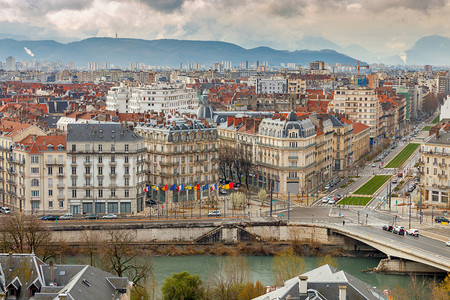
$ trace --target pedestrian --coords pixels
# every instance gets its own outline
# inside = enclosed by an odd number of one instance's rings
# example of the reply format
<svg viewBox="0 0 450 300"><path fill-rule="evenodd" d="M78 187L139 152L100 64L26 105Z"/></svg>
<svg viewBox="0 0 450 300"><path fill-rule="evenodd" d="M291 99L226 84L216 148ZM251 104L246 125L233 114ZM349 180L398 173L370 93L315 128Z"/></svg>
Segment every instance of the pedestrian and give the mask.
<svg viewBox="0 0 450 300"><path fill-rule="evenodd" d="M343 226L345 226L345 220L343 220Z"/></svg>

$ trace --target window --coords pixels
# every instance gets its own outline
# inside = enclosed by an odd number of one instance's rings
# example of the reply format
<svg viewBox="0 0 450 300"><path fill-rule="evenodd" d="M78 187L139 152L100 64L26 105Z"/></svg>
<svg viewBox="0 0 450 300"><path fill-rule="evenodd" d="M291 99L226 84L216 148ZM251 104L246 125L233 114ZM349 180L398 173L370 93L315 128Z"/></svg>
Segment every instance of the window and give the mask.
<svg viewBox="0 0 450 300"><path fill-rule="evenodd" d="M129 186L129 178L128 177L123 179L125 179L125 186Z"/></svg>
<svg viewBox="0 0 450 300"><path fill-rule="evenodd" d="M76 175L76 167L72 167L72 175Z"/></svg>
<svg viewBox="0 0 450 300"><path fill-rule="evenodd" d="M108 213L118 213L118 203L116 202L108 202Z"/></svg>
<svg viewBox="0 0 450 300"><path fill-rule="evenodd" d="M98 174L101 175L103 174L103 167L98 167Z"/></svg>
<svg viewBox="0 0 450 300"><path fill-rule="evenodd" d="M91 196L91 190L87 189L89 190L86 190L86 194L85 192L86 198L90 198Z"/></svg>
<svg viewBox="0 0 450 300"><path fill-rule="evenodd" d="M115 175L115 167L111 167L111 175Z"/></svg>
<svg viewBox="0 0 450 300"><path fill-rule="evenodd" d="M76 186L76 178L72 178L72 186Z"/></svg>
<svg viewBox="0 0 450 300"><path fill-rule="evenodd" d="M120 212L123 213L131 213L131 203L120 203Z"/></svg>
<svg viewBox="0 0 450 300"><path fill-rule="evenodd" d="M85 174L90 174L90 167L85 167Z"/></svg>
<svg viewBox="0 0 450 300"><path fill-rule="evenodd" d="M39 197L39 190L31 190L31 197Z"/></svg>
<svg viewBox="0 0 450 300"><path fill-rule="evenodd" d="M48 175L52 175L53 173L53 168L52 167L48 167Z"/></svg>
<svg viewBox="0 0 450 300"><path fill-rule="evenodd" d="M103 177L99 177L98 180L98 186L103 186Z"/></svg>
<svg viewBox="0 0 450 300"><path fill-rule="evenodd" d="M128 152L129 150L129 145L127 144L125 144L125 152Z"/></svg>
<svg viewBox="0 0 450 300"><path fill-rule="evenodd" d="M32 164L36 164L39 163L39 156L31 156L31 162Z"/></svg>
<svg viewBox="0 0 450 300"><path fill-rule="evenodd" d="M98 146L98 151L101 152L102 152L102 146L100 143Z"/></svg>
<svg viewBox="0 0 450 300"><path fill-rule="evenodd" d="M76 163L76 157L74 154L72 157L72 164Z"/></svg>
<svg viewBox="0 0 450 300"><path fill-rule="evenodd" d="M99 190L98 191L98 197L101 198L103 197L103 190L101 189Z"/></svg>
<svg viewBox="0 0 450 300"><path fill-rule="evenodd" d="M39 185L39 179L32 179L31 182L31 186L36 187L40 186Z"/></svg>
<svg viewBox="0 0 450 300"><path fill-rule="evenodd" d="M129 172L129 167L127 167L129 166L125 167L125 174L127 174L128 176Z"/></svg>
<svg viewBox="0 0 450 300"><path fill-rule="evenodd" d="M127 156L125 156L125 163L129 163L129 157Z"/></svg>
<svg viewBox="0 0 450 300"><path fill-rule="evenodd" d="M58 173L62 175L64 172L64 167L60 166L58 168Z"/></svg>
<svg viewBox="0 0 450 300"><path fill-rule="evenodd" d="M88 163L90 163L90 156L86 156L85 158L85 162Z"/></svg>
<svg viewBox="0 0 450 300"><path fill-rule="evenodd" d="M49 201L48 203L48 207L51 208L53 208L53 201Z"/></svg>
<svg viewBox="0 0 450 300"><path fill-rule="evenodd" d="M115 156L111 156L111 163L114 163L115 161Z"/></svg>
<svg viewBox="0 0 450 300"><path fill-rule="evenodd" d="M90 178L86 178L85 180L85 184L86 186L90 186L91 184L91 179Z"/></svg>
<svg viewBox="0 0 450 300"><path fill-rule="evenodd" d="M53 185L53 179L52 178L48 178L48 187L52 187Z"/></svg>
<svg viewBox="0 0 450 300"><path fill-rule="evenodd" d="M129 190L127 189L125 189L125 197L129 197Z"/></svg>
<svg viewBox="0 0 450 300"><path fill-rule="evenodd" d="M74 151L76 151L76 146L74 143L72 146L72 151L76 152Z"/></svg>
<svg viewBox="0 0 450 300"><path fill-rule="evenodd" d="M115 152L115 146L113 143L111 146L111 152Z"/></svg>
<svg viewBox="0 0 450 300"><path fill-rule="evenodd" d="M77 196L77 190L72 190L72 198L76 198Z"/></svg>
<svg viewBox="0 0 450 300"><path fill-rule="evenodd" d="M34 174L39 174L39 168L31 168L31 173Z"/></svg>
<svg viewBox="0 0 450 300"><path fill-rule="evenodd" d="M53 195L53 190L49 189L51 190L48 190L48 196L52 197Z"/></svg>
<svg viewBox="0 0 450 300"><path fill-rule="evenodd" d="M61 200L59 202L59 208L63 208L64 206L64 202L65 201Z"/></svg>
<svg viewBox="0 0 450 300"><path fill-rule="evenodd" d="M115 197L116 195L116 190L115 189L111 189L111 197Z"/></svg>
<svg viewBox="0 0 450 300"><path fill-rule="evenodd" d="M99 156L98 159L98 163L101 163L99 164L103 163L102 156Z"/></svg>

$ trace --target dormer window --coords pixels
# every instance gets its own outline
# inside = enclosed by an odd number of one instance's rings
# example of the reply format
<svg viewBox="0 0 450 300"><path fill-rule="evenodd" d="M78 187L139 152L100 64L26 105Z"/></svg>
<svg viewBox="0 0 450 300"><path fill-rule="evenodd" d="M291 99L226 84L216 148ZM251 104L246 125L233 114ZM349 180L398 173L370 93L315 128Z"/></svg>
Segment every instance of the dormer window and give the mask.
<svg viewBox="0 0 450 300"><path fill-rule="evenodd" d="M47 150L52 150L53 149L53 145L49 144L47 146Z"/></svg>

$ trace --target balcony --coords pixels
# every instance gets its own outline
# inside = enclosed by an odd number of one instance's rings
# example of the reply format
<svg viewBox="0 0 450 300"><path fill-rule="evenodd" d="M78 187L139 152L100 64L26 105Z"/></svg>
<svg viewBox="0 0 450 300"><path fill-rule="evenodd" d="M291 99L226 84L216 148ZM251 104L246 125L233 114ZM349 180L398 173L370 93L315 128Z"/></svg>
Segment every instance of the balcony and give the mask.
<svg viewBox="0 0 450 300"><path fill-rule="evenodd" d="M58 195L57 198L59 200L65 200L65 196L63 195Z"/></svg>
<svg viewBox="0 0 450 300"><path fill-rule="evenodd" d="M114 161L113 163L111 160L110 164L111 166L115 166L118 164Z"/></svg>
<svg viewBox="0 0 450 300"><path fill-rule="evenodd" d="M290 155L289 154L288 159L293 160L297 160L298 158L298 156L296 155Z"/></svg>
<svg viewBox="0 0 450 300"><path fill-rule="evenodd" d="M91 173L84 173L84 176L87 177L91 177L92 176Z"/></svg>
<svg viewBox="0 0 450 300"><path fill-rule="evenodd" d="M65 164L64 161L59 161L56 159L52 160L47 160L46 164L49 165L63 165Z"/></svg>
<svg viewBox="0 0 450 300"><path fill-rule="evenodd" d="M447 164L445 163L439 163L439 167L447 167Z"/></svg>
<svg viewBox="0 0 450 300"><path fill-rule="evenodd" d="M63 173L59 173L58 172L57 177L62 178L66 175Z"/></svg>
<svg viewBox="0 0 450 300"><path fill-rule="evenodd" d="M84 165L86 166L90 166L91 164L91 162L88 162L84 161Z"/></svg>
<svg viewBox="0 0 450 300"><path fill-rule="evenodd" d="M59 188L65 188L65 184L63 183L58 183L57 186Z"/></svg>
<svg viewBox="0 0 450 300"><path fill-rule="evenodd" d="M110 174L110 177L115 178L117 177L117 173L114 173Z"/></svg>
<svg viewBox="0 0 450 300"><path fill-rule="evenodd" d="M447 178L447 175L445 174L438 174L438 177L441 178Z"/></svg>

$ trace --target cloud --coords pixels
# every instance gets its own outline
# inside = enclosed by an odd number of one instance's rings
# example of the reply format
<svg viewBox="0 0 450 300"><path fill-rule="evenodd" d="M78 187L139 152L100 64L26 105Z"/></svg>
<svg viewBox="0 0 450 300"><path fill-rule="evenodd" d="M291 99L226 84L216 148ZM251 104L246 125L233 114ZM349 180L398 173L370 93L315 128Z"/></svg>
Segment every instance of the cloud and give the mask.
<svg viewBox="0 0 450 300"><path fill-rule="evenodd" d="M305 36L321 37L344 47L351 44L358 44L374 52L381 51L395 53L406 50L421 36L433 34L445 34L450 32L450 23L445 19L450 13L449 0L412 0L406 1L394 0L202 0L42 0L0 0L1 28L6 33L16 35L27 35L34 39L54 39L61 41L81 39L93 36L115 36L146 39L167 38L205 40L218 40L235 43L246 48L261 46L268 46L279 49L295 50L302 44L301 39Z"/></svg>

